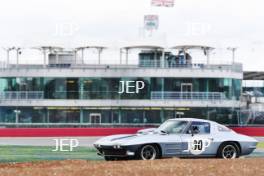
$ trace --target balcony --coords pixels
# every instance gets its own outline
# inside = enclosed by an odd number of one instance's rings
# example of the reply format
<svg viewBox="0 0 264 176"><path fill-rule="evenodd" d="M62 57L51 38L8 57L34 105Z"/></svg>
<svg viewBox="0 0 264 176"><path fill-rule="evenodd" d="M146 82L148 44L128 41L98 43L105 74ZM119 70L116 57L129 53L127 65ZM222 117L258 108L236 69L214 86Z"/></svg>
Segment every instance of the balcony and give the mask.
<svg viewBox="0 0 264 176"><path fill-rule="evenodd" d="M187 78L224 78L239 79L243 79L242 67L240 64L226 65L216 65L196 64L192 64L178 65L172 65L169 67L158 67L133 65L94 65L85 64L81 65L72 65L69 67L58 66L54 67L44 67L41 65L20 65L16 68L17 67L12 67L4 68L0 69L0 77L69 77L73 78L90 77L111 78L116 77L158 77Z"/></svg>
<svg viewBox="0 0 264 176"><path fill-rule="evenodd" d="M161 63L158 61L142 61L138 64L140 65L132 64L53 64L47 65L44 67L43 65L35 64L29 64L9 65L8 67L5 65L0 65L0 67L2 71L7 70L22 70L27 69L25 70L44 69L48 70L61 69L71 69L69 70L76 69L141 69L139 68L146 69L156 68L165 69L190 69L219 70L228 70L236 72L242 72L242 64L238 63L234 63L232 64L228 63L224 64L206 64L202 63L182 64L165 64L164 67L161 67Z"/></svg>
<svg viewBox="0 0 264 176"><path fill-rule="evenodd" d="M229 64L231 63L221 64L207 64L201 63L183 64L171 64L165 63L164 68L167 69L200 69L217 70L228 70L236 72L243 72L242 65L238 63ZM142 62L141 60L138 67L145 68L161 68L161 64L160 61L156 61L144 60Z"/></svg>
<svg viewBox="0 0 264 176"><path fill-rule="evenodd" d="M3 92L0 92L0 100L29 100L40 99L44 99L44 92L42 91L7 91Z"/></svg>
<svg viewBox="0 0 264 176"><path fill-rule="evenodd" d="M157 100L161 99L168 100L227 100L226 96L221 92L174 92L166 91L168 92L156 91L152 91L151 94L151 99Z"/></svg>
<svg viewBox="0 0 264 176"><path fill-rule="evenodd" d="M152 91L150 97L151 100L205 100L228 100L224 94L225 93L219 92L184 92L162 91ZM44 99L44 92L42 91L6 91L4 92L0 92L0 100L33 100ZM83 91L83 92L79 94L81 95L80 99L82 100L89 99L92 97L96 97L96 96L92 94L100 95L102 95L97 98L104 100L106 99L108 100L110 99L117 100L121 99L120 95L116 92L112 91L107 92L93 91L91 92L87 91ZM62 97L56 99L66 99L68 98L65 98L67 93L66 91L61 91L63 92L58 92L56 93L56 97ZM71 95L74 95L76 101L77 99L78 101L78 92L67 92ZM69 99L74 99L72 98L68 97L70 98ZM91 98L94 99L96 98Z"/></svg>
<svg viewBox="0 0 264 176"><path fill-rule="evenodd" d="M102 108L106 107L110 108L117 107L165 107L163 108L170 107L239 107L242 105L240 101L232 99L228 99L222 92L151 92L149 98L141 99L127 99L129 98L124 99L120 97L104 97L107 99L88 99L90 98L83 96L86 94L80 95L83 97L76 97L72 99L64 97L52 99L45 99L43 91L11 91L7 92L0 92L0 106L6 106L10 107L13 106L17 107L22 106L26 106L57 107L91 107Z"/></svg>

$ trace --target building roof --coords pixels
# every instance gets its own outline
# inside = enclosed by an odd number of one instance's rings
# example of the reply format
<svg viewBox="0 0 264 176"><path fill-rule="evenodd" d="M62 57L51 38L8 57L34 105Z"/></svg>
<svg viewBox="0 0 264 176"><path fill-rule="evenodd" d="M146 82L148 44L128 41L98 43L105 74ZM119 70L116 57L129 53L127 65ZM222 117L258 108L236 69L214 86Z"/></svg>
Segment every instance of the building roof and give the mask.
<svg viewBox="0 0 264 176"><path fill-rule="evenodd" d="M44 49L57 50L63 50L63 47L55 46L43 45L45 46L41 46L33 47L35 49L41 49L46 50Z"/></svg>
<svg viewBox="0 0 264 176"><path fill-rule="evenodd" d="M243 80L264 80L264 72L252 71L244 71L243 76Z"/></svg>
<svg viewBox="0 0 264 176"><path fill-rule="evenodd" d="M106 46L98 45L84 45L86 46L81 46L76 48L77 50L80 49L86 49L93 48L104 49L108 48Z"/></svg>
<svg viewBox="0 0 264 176"><path fill-rule="evenodd" d="M216 48L214 48L209 46L203 45L175 45L177 46L172 46L171 49L199 49L204 50L202 49L212 50Z"/></svg>
<svg viewBox="0 0 264 176"><path fill-rule="evenodd" d="M122 47L124 49L164 49L164 47L157 45L130 45Z"/></svg>

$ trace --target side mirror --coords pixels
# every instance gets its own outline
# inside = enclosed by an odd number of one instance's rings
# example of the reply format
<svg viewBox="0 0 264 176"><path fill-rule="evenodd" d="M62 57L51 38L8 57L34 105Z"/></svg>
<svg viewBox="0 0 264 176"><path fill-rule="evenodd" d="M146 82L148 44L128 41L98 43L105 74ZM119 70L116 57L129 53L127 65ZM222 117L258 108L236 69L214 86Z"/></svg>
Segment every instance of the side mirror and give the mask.
<svg viewBox="0 0 264 176"><path fill-rule="evenodd" d="M187 132L187 134L192 134L192 130L190 128Z"/></svg>

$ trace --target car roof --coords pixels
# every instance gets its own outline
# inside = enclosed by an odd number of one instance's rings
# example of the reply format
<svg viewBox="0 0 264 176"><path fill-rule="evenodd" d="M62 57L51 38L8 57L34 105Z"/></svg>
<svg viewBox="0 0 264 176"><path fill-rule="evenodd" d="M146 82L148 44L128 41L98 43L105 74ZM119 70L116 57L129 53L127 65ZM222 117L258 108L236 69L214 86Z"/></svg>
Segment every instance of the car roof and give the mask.
<svg viewBox="0 0 264 176"><path fill-rule="evenodd" d="M171 120L177 120L190 121L195 121L204 122L213 123L213 121L203 119L195 118L175 118L173 119L168 119Z"/></svg>

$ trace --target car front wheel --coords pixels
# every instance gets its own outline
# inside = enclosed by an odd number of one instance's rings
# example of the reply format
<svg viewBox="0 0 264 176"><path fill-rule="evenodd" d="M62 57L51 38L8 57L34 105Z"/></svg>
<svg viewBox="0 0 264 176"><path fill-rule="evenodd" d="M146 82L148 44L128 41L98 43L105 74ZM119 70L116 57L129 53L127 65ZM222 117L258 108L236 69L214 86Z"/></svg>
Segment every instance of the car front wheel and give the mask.
<svg viewBox="0 0 264 176"><path fill-rule="evenodd" d="M157 158L158 158L159 154L159 152L158 148L154 145L153 145L147 144L149 145L145 145L141 147L139 154L139 158L143 160L153 160Z"/></svg>
<svg viewBox="0 0 264 176"><path fill-rule="evenodd" d="M103 158L107 161L115 161L117 159L115 157L107 156L106 156Z"/></svg>

